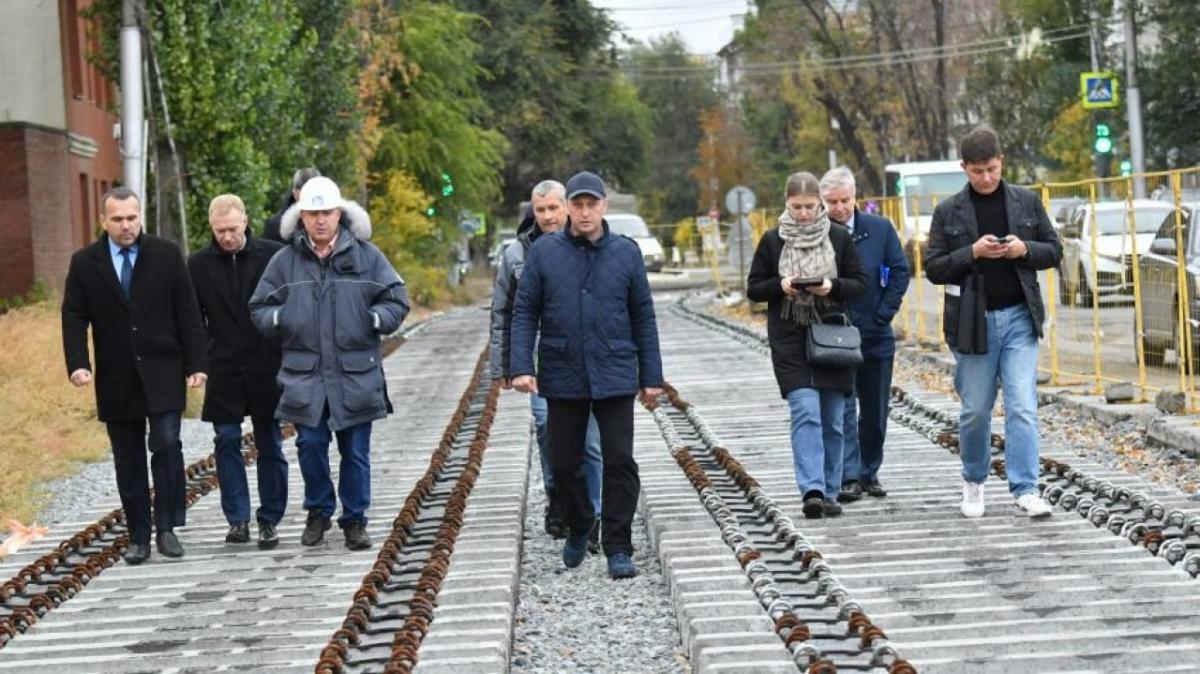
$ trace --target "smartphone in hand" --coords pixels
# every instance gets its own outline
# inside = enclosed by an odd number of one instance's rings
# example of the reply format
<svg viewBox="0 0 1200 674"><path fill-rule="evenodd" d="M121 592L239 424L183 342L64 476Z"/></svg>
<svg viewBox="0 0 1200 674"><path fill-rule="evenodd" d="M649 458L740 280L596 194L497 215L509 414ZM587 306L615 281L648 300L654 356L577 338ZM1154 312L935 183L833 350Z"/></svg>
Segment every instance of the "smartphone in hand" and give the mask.
<svg viewBox="0 0 1200 674"><path fill-rule="evenodd" d="M798 289L814 286L821 286L824 282L824 277L801 277L799 278L793 278L791 282L792 287Z"/></svg>

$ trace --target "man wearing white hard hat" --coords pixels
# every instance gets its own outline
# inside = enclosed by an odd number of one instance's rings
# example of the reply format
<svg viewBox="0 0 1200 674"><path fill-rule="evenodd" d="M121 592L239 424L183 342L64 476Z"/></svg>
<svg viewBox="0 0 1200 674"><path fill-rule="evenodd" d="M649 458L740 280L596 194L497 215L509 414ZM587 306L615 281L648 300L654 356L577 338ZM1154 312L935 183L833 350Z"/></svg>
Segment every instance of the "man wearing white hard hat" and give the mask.
<svg viewBox="0 0 1200 674"><path fill-rule="evenodd" d="M366 530L370 493L370 438L372 422L392 412L386 393L379 338L397 330L410 309L405 284L383 254L369 240L372 231L369 216L357 203L342 200L338 186L327 177L314 177L303 185L297 202L281 218L281 238L292 242L272 258L249 303L258 330L281 339L282 363L278 378L282 391L275 417L296 425L298 457L305 486L304 505L308 515L301 543L309 547L322 543L340 499L343 509L338 519L347 547L357 551L372 546ZM328 446L336 434L341 461L336 493L330 474ZM347 226L338 224L345 213Z"/></svg>

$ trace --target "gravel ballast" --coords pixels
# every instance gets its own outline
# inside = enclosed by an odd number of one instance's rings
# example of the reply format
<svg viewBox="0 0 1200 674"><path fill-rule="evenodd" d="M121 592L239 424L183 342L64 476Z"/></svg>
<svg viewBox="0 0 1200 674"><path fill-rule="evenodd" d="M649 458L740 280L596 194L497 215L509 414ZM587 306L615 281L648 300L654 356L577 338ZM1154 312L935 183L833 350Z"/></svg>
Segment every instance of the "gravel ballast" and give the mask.
<svg viewBox="0 0 1200 674"><path fill-rule="evenodd" d="M640 513L633 521L634 560L639 574L633 579L613 580L608 577L604 554L590 555L579 568L567 570L561 560L562 540L553 540L543 529L545 495L539 463L534 446L524 532L520 589L510 670L515 673L546 674L553 672L656 673L689 674L692 670L680 644L678 625L658 560L654 556Z"/></svg>

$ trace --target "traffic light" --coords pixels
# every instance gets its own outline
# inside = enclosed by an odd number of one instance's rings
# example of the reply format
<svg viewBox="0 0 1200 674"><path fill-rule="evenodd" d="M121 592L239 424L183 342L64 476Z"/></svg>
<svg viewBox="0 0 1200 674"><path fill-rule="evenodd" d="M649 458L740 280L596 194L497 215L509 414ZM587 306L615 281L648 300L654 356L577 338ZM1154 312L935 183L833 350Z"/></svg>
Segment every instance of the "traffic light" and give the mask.
<svg viewBox="0 0 1200 674"><path fill-rule="evenodd" d="M441 193L443 197L450 197L456 192L451 177L448 173L443 172L441 175L442 183Z"/></svg>
<svg viewBox="0 0 1200 674"><path fill-rule="evenodd" d="M429 217L434 217L437 211L435 207L431 205L426 209L425 214Z"/></svg>
<svg viewBox="0 0 1200 674"><path fill-rule="evenodd" d="M1110 126L1106 123L1095 123L1094 130L1093 149L1098 154L1108 154L1112 152L1113 145Z"/></svg>
<svg viewBox="0 0 1200 674"><path fill-rule="evenodd" d="M1127 177L1132 175L1132 163L1130 160L1126 159L1120 162L1120 173L1122 177Z"/></svg>

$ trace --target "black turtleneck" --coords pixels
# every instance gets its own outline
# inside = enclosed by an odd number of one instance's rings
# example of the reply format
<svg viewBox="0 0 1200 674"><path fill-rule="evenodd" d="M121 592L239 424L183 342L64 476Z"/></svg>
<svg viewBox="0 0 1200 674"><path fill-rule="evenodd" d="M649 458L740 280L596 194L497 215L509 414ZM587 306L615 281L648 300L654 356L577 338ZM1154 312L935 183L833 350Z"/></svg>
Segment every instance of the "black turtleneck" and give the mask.
<svg viewBox="0 0 1200 674"><path fill-rule="evenodd" d="M987 300L987 310L995 310L1022 303L1025 299L1013 260L1009 258L977 259L976 264L984 276ZM1003 237L1009 234L1006 210L1004 189L1002 185L990 194L982 195L971 188L970 195L976 216L977 229L980 236L991 234L997 237Z"/></svg>

